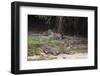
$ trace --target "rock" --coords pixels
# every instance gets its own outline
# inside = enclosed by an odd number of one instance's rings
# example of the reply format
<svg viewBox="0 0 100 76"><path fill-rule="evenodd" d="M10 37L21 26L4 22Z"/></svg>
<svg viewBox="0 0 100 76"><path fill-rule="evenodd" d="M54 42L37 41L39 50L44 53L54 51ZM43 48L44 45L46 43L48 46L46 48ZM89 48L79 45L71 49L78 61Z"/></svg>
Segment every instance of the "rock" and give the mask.
<svg viewBox="0 0 100 76"><path fill-rule="evenodd" d="M60 54L59 53L58 49L56 48L51 48L51 54L56 55Z"/></svg>
<svg viewBox="0 0 100 76"><path fill-rule="evenodd" d="M47 54L58 55L59 53L58 49L54 47L46 46L44 47L42 47L43 52Z"/></svg>
<svg viewBox="0 0 100 76"><path fill-rule="evenodd" d="M49 39L49 37L47 36L40 36L40 39L45 40Z"/></svg>
<svg viewBox="0 0 100 76"><path fill-rule="evenodd" d="M33 56L34 55L34 51L32 49L28 49L28 56Z"/></svg>
<svg viewBox="0 0 100 76"><path fill-rule="evenodd" d="M35 54L38 55L42 56L46 56L46 55L41 48L37 48Z"/></svg>

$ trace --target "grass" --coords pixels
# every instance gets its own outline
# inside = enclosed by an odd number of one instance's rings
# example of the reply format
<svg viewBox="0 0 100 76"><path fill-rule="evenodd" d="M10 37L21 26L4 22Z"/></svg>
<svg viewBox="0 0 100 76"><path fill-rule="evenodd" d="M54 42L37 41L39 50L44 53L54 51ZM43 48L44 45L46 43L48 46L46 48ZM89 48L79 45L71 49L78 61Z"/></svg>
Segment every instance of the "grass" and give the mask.
<svg viewBox="0 0 100 76"><path fill-rule="evenodd" d="M42 41L41 41L38 39L33 39L33 38L29 36L28 39L28 44L35 45L42 44L46 44L46 42Z"/></svg>
<svg viewBox="0 0 100 76"><path fill-rule="evenodd" d="M43 40L32 38L30 35L28 38L28 44L31 45L47 45L56 46L60 44L61 44L61 42L57 40L53 40L49 39L47 40Z"/></svg>

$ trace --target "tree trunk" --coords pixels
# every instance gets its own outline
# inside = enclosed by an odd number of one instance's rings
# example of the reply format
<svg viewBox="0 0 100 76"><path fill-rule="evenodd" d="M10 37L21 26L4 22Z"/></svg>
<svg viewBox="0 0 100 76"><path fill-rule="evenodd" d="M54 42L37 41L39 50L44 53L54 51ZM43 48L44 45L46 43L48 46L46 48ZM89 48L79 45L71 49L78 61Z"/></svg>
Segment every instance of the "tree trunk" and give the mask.
<svg viewBox="0 0 100 76"><path fill-rule="evenodd" d="M57 23L56 24L57 28L57 32L62 34L63 32L63 17L61 15L60 17L56 17Z"/></svg>

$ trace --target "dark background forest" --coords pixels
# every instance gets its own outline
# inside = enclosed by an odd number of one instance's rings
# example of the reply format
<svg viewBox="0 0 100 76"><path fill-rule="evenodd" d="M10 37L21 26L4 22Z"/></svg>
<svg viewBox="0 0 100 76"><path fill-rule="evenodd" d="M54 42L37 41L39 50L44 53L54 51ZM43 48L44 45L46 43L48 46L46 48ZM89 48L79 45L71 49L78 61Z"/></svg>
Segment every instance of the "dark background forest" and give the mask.
<svg viewBox="0 0 100 76"><path fill-rule="evenodd" d="M88 34L87 36L88 32L87 34L88 30L88 18L86 17L75 17L71 16L73 17L69 16L52 16L38 15L28 15L28 31L34 31L32 32L36 31L34 32L39 31L37 32L48 31L46 30L50 29L56 32L67 35L75 36L79 36L86 37L87 39Z"/></svg>

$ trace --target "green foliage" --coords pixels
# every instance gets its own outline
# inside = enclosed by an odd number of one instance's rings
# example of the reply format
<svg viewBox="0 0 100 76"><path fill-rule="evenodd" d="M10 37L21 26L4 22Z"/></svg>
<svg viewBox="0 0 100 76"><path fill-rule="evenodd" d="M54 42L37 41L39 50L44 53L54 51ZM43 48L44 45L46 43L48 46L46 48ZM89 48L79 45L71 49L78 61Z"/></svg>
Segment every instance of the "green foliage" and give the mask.
<svg viewBox="0 0 100 76"><path fill-rule="evenodd" d="M43 45L47 45L56 46L62 43L57 40L50 40L52 39L45 40L32 38L30 35L28 38L28 44L31 45L39 45L37 46L41 45L39 46Z"/></svg>

